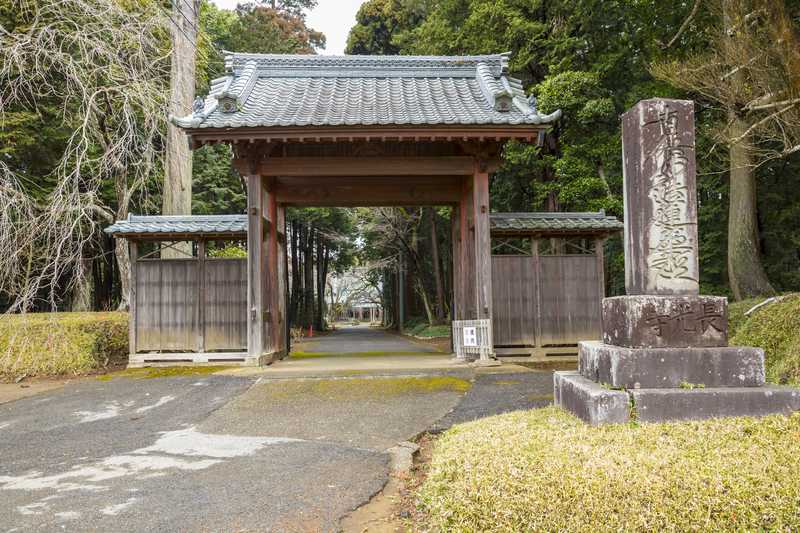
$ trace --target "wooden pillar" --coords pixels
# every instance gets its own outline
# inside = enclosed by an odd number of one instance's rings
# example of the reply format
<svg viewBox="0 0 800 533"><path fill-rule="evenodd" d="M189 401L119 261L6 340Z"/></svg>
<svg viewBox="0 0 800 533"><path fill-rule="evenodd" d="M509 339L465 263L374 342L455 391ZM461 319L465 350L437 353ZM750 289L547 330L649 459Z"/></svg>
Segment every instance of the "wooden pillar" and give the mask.
<svg viewBox="0 0 800 533"><path fill-rule="evenodd" d="M256 358L258 363L262 363L262 357L268 347L267 327L265 318L267 305L266 296L266 289L267 249L265 239L266 230L265 207L265 193L261 177L256 174L251 174L247 176L248 192L248 350L249 357Z"/></svg>
<svg viewBox="0 0 800 533"><path fill-rule="evenodd" d="M130 266L129 273L129 349L130 356L136 354L137 349L136 342L137 308L136 304L137 292L136 288L137 282L138 241L134 240L128 240Z"/></svg>
<svg viewBox="0 0 800 533"><path fill-rule="evenodd" d="M452 207L451 216L452 271L453 302L452 303L452 316L454 320L460 320L464 318L464 296L463 267L461 225L461 214L462 210L459 204Z"/></svg>
<svg viewBox="0 0 800 533"><path fill-rule="evenodd" d="M462 298L461 315L460 319L467 320L478 318L476 296L477 292L475 288L475 273L476 267L475 258L475 216L473 199L474 181L473 177L466 177L463 182L459 213L460 213L459 228L460 239L461 287L460 291Z"/></svg>
<svg viewBox="0 0 800 533"><path fill-rule="evenodd" d="M284 348L283 343L283 299L280 264L281 253L279 211L274 185L274 178L266 178L265 183L266 218L268 226L266 231L267 267L265 274L266 278L267 298L267 319L269 326L267 330L268 337L265 342L266 350L279 357L283 355Z"/></svg>
<svg viewBox="0 0 800 533"><path fill-rule="evenodd" d="M286 222L285 216L286 208L282 203L277 205L275 224L277 228L278 255L277 260L277 268L278 266L277 279L278 287L276 291L276 297L278 320L278 341L277 350L282 358L287 355L289 350L288 337L289 339L287 321L288 323L287 311L288 305L287 301L288 297L287 289L288 283L288 269L287 265L288 257L287 253Z"/></svg>
<svg viewBox="0 0 800 533"><path fill-rule="evenodd" d="M476 293L475 299L477 319L492 319L492 313L491 245L490 226L489 181L488 169L484 162L478 160L472 182L472 196L474 219L474 252L475 274L474 282Z"/></svg>
<svg viewBox="0 0 800 533"><path fill-rule="evenodd" d="M198 334L196 351L200 352L205 352L205 339L206 321L205 317L206 297L206 281L205 268L206 242L200 238L197 243L198 279L198 300L197 323L197 330Z"/></svg>

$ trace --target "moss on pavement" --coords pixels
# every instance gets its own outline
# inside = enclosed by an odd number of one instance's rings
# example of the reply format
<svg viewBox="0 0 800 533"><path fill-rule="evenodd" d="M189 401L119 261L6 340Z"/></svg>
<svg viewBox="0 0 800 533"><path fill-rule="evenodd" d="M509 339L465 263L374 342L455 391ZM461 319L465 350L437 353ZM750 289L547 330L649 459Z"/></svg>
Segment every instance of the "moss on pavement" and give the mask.
<svg viewBox="0 0 800 533"><path fill-rule="evenodd" d="M405 394L438 392L442 391L455 392L466 392L471 386L470 381L450 376L427 376L425 377L368 378L345 378L278 381L270 385L268 393L272 399L313 398L319 398L327 400L335 400L339 399L354 400L382 397L397 396Z"/></svg>
<svg viewBox="0 0 800 533"><path fill-rule="evenodd" d="M101 381L108 381L117 378L150 379L168 377L193 376L207 375L238 367L226 366L182 366L180 367L157 367L135 368L127 369L102 375L95 378Z"/></svg>

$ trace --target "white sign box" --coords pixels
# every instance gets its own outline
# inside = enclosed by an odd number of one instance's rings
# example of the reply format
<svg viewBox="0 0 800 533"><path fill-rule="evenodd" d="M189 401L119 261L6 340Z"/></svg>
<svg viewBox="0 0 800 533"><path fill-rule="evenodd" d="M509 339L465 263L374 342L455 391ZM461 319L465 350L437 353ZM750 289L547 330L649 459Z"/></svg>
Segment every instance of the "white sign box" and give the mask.
<svg viewBox="0 0 800 533"><path fill-rule="evenodd" d="M478 347L477 329L476 327L463 327L463 345L466 347Z"/></svg>

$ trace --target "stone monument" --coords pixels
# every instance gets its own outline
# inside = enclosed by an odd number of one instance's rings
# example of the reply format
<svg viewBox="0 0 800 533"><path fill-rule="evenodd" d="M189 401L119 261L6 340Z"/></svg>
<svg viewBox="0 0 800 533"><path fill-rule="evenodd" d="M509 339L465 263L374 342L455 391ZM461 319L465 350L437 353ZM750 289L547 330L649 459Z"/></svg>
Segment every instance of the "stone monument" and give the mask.
<svg viewBox="0 0 800 533"><path fill-rule="evenodd" d="M602 340L579 343L579 372L556 372L554 378L555 403L593 424L626 422L630 420L655 421L708 418L726 416L755 416L800 410L800 389L765 385L764 351L760 348L727 346L727 298L699 295L696 182L693 101L652 99L641 101L622 116L625 228L624 233L626 296L605 298L602 303Z"/></svg>

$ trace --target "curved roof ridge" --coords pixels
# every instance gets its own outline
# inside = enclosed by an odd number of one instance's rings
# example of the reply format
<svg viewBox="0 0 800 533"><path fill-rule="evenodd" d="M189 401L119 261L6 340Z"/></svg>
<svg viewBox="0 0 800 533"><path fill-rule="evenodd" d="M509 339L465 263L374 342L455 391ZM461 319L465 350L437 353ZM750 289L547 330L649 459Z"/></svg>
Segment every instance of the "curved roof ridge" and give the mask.
<svg viewBox="0 0 800 533"><path fill-rule="evenodd" d="M208 98L196 105L194 114L186 117L169 117L174 124L187 129L210 128L246 128L391 125L398 126L424 125L429 126L531 126L547 124L559 118L560 112L541 116L527 98L521 82L508 76L509 54L450 56L378 56L356 55L338 56L238 53L226 52L225 60L227 77L214 80ZM292 95L293 105L287 107L276 95ZM448 90L438 90L443 84L431 80L447 81ZM403 81L399 84L380 81L391 78Z"/></svg>

